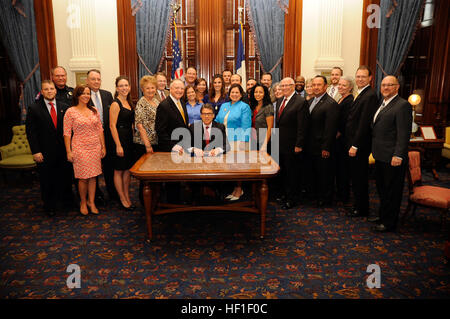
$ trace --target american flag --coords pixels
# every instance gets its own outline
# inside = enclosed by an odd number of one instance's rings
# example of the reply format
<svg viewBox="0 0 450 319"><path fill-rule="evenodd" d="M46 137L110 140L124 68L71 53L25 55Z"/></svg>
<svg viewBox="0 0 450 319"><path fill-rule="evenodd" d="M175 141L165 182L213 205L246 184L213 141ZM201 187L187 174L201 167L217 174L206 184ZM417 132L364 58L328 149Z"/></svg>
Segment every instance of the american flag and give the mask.
<svg viewBox="0 0 450 319"><path fill-rule="evenodd" d="M172 69L172 79L180 79L184 81L183 60L182 58L177 35L177 29L175 21L174 24L173 40L172 45L173 60Z"/></svg>

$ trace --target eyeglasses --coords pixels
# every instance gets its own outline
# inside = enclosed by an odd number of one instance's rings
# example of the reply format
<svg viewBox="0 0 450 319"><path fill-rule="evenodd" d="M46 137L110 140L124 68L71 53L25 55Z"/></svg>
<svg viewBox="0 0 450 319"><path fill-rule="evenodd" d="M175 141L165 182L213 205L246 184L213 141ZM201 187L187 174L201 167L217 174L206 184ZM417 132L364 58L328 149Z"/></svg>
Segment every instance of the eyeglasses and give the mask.
<svg viewBox="0 0 450 319"><path fill-rule="evenodd" d="M208 116L212 116L215 114L213 113L201 113L201 115Z"/></svg>
<svg viewBox="0 0 450 319"><path fill-rule="evenodd" d="M399 85L400 84L381 84L381 87L391 87Z"/></svg>

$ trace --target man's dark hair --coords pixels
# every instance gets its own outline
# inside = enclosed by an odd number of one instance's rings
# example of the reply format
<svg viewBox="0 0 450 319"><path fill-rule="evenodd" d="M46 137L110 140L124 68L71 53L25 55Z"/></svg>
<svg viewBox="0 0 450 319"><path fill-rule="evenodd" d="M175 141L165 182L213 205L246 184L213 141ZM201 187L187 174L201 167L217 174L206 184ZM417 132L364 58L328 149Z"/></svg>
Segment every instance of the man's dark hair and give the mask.
<svg viewBox="0 0 450 319"><path fill-rule="evenodd" d="M315 78L322 78L325 84L327 84L327 80L325 76L321 75L316 75Z"/></svg>
<svg viewBox="0 0 450 319"><path fill-rule="evenodd" d="M87 76L89 76L90 73L93 72L100 74L102 73L97 69L91 69L87 72Z"/></svg>
<svg viewBox="0 0 450 319"><path fill-rule="evenodd" d="M209 109L214 115L214 109L212 105L208 103L204 104L203 104L200 110L200 113L204 112L203 111L203 109Z"/></svg>
<svg viewBox="0 0 450 319"><path fill-rule="evenodd" d="M370 68L369 67L365 65L361 65L357 70L357 71L360 70L366 70L368 71L368 75L371 76L372 76L372 72Z"/></svg>

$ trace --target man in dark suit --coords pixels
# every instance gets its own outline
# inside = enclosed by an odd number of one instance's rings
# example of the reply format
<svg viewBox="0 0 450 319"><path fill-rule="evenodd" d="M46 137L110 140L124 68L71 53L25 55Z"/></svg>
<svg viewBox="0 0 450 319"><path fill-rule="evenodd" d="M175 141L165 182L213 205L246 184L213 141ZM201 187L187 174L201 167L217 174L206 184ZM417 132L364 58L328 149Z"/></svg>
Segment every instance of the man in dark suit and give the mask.
<svg viewBox="0 0 450 319"><path fill-rule="evenodd" d="M182 100L185 86L182 80L176 79L170 83L170 93L168 97L160 103L157 109L155 121L155 128L158 138L158 146L161 152L174 152L183 153L183 149L186 149L191 142L188 127L189 120L186 105ZM169 183L166 186L167 202L178 202L180 198L180 189L179 184Z"/></svg>
<svg viewBox="0 0 450 319"><path fill-rule="evenodd" d="M103 125L106 150L106 155L102 160L103 175L104 177L107 190L109 196L109 200L120 200L114 184L114 178L113 157L115 153L115 145L112 138L109 126L109 109L113 99L112 94L108 91L101 89L101 74L99 70L93 69L88 71L86 82L91 91L91 98L93 105L98 111ZM104 202L104 196L98 184L98 179L97 177L96 197L96 201L100 203Z"/></svg>
<svg viewBox="0 0 450 319"><path fill-rule="evenodd" d="M365 66L360 66L357 71L355 76L356 84L358 89L356 97L350 108L345 131L345 142L349 157L349 163L350 175L354 197L353 207L350 213L351 217L368 216L369 214L368 177L369 166L368 161L371 151L371 126L374 115L379 105L377 95L374 89L371 88L370 83L372 79L372 74L369 68Z"/></svg>
<svg viewBox="0 0 450 319"><path fill-rule="evenodd" d="M333 170L334 164L333 143L335 142L339 117L339 106L335 100L326 93L327 87L327 79L323 76L318 75L313 80L312 84L315 97L311 102L309 106L310 118L307 146L307 163L306 167L309 174L308 183L308 191L310 199L317 199L319 206L331 205L333 194L334 177Z"/></svg>
<svg viewBox="0 0 450 319"><path fill-rule="evenodd" d="M40 181L42 198L45 212L50 216L54 215L56 211L62 208L66 205L73 205L73 196L71 185L71 167L67 159L63 135L63 120L67 105L56 100L56 89L54 83L49 80L44 80L41 85L41 98L28 108L26 120L26 132L32 154L37 166Z"/></svg>
<svg viewBox="0 0 450 319"><path fill-rule="evenodd" d="M188 150L188 152L193 153L197 156L217 156L229 150L230 146L227 139L225 126L223 124L213 121L214 115L214 108L209 104L205 104L200 108L201 121L196 121L189 126L189 130L191 135L191 146Z"/></svg>
<svg viewBox="0 0 450 319"><path fill-rule="evenodd" d="M182 141L183 136L177 136L172 139L172 135L176 129L183 128L188 132L188 126L189 120L186 107L182 100L184 92L184 83L178 79L174 79L170 85L170 96L160 103L157 109L155 121L155 128L158 138L158 145L161 151L165 152L169 152L173 151L178 152L182 150L182 146L178 144ZM190 140L186 142L190 143Z"/></svg>
<svg viewBox="0 0 450 319"><path fill-rule="evenodd" d="M282 209L292 209L296 204L295 199L296 195L295 193L301 185L302 176L299 177L302 164L303 151L305 147L308 124L308 108L304 98L295 93L295 81L291 78L287 77L280 82L280 87L284 97L277 100L276 107L276 122L275 126L278 130L279 156L279 160L281 171L281 181L283 185L284 195L278 199L282 204ZM274 150L274 144L277 140L272 140L272 153Z"/></svg>
<svg viewBox="0 0 450 319"><path fill-rule="evenodd" d="M411 105L405 100L398 96L399 83L396 77L392 76L386 76L381 83L381 93L383 97L382 103L374 115L372 126L372 154L375 159L376 179L377 190L380 198L379 217L369 220L379 224L372 229L377 232L383 232L394 231L397 224L403 192L404 183L406 171L408 164L408 148L412 125L412 112Z"/></svg>

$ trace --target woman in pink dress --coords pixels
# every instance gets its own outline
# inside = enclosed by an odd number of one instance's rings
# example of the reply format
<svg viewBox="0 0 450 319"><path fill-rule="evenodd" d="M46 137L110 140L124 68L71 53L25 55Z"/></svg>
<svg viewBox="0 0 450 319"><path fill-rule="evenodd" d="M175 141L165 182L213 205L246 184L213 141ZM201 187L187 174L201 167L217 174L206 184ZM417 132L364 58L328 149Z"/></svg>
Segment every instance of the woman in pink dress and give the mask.
<svg viewBox="0 0 450 319"><path fill-rule="evenodd" d="M88 206L92 213L96 214L100 213L94 204L96 184L96 177L102 173L101 163L101 159L105 156L106 152L103 130L99 114L95 108L90 105L90 90L86 85L76 86L73 92L73 106L66 111L64 118L64 137L68 161L73 163L75 179L79 179L80 209L81 214L86 215L89 213Z"/></svg>

